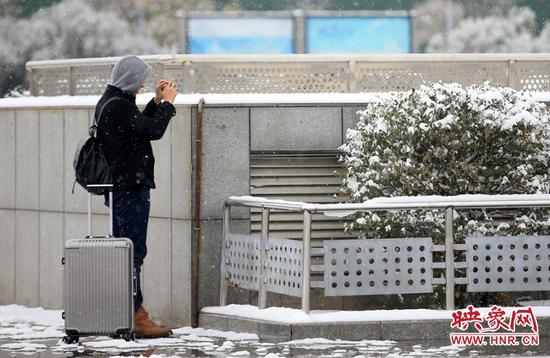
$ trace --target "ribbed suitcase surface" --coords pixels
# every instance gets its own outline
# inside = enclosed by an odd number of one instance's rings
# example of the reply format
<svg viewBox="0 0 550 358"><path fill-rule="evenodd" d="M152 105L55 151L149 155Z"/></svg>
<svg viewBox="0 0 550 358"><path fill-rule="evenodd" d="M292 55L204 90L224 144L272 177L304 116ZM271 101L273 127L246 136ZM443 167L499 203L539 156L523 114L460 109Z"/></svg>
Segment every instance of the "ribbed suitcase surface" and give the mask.
<svg viewBox="0 0 550 358"><path fill-rule="evenodd" d="M133 245L131 240L122 238L90 239L86 238L66 241L65 248L64 283L65 319L65 329L68 334L77 335L89 335L120 334L130 331L133 327Z"/></svg>

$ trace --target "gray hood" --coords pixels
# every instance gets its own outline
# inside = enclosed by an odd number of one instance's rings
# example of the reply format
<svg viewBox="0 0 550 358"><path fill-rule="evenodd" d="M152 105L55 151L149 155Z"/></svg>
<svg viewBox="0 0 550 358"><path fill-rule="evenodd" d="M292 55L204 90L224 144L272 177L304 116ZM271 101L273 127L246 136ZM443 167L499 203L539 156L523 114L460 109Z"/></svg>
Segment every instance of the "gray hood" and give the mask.
<svg viewBox="0 0 550 358"><path fill-rule="evenodd" d="M111 85L116 87L127 93L132 94L138 90L140 85L152 71L151 66L146 63L141 59L136 56L129 55L122 58L116 63L111 73Z"/></svg>

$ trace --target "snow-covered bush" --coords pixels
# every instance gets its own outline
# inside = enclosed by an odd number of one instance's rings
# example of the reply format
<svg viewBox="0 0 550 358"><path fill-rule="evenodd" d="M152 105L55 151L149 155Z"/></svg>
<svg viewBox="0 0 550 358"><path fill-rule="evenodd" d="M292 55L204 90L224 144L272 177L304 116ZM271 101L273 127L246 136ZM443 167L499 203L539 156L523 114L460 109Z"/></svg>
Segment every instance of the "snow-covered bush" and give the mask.
<svg viewBox="0 0 550 358"><path fill-rule="evenodd" d="M547 22L543 28L539 36L535 39L534 46L534 52L550 52L550 22Z"/></svg>
<svg viewBox="0 0 550 358"><path fill-rule="evenodd" d="M533 100L530 95L507 88L495 88L487 84L465 88L457 84L440 84L408 92L389 95L360 113L360 120L355 129L348 130L346 142L339 148L343 154L341 159L346 169L342 191L354 202L363 202L371 198L426 195L494 194L550 193L549 159L550 118L544 105ZM444 212L425 210L423 211L369 212L358 213L347 227L348 231L363 237L396 237L429 236L439 241L444 237ZM546 232L550 224L546 211L525 209L510 220L507 213L498 215L493 211L471 210L459 211L455 223L458 236L481 235L533 234Z"/></svg>
<svg viewBox="0 0 550 358"><path fill-rule="evenodd" d="M31 28L34 28L34 37L40 37L34 41L36 49L33 54L32 59L45 59L106 56L133 54L155 54L161 49L148 34L137 34L127 21L112 12L95 10L87 1L79 0L64 0L58 4L39 12L33 16Z"/></svg>
<svg viewBox="0 0 550 358"><path fill-rule="evenodd" d="M43 60L69 58L100 57L133 54L153 54L167 51L158 46L150 35L137 34L128 22L113 12L96 10L85 0L64 0L57 4L39 11L28 19L0 18L0 73L0 94L6 92L20 84L25 72L24 64L30 60Z"/></svg>
<svg viewBox="0 0 550 358"><path fill-rule="evenodd" d="M529 7L522 8L513 8L508 12L507 16L491 16L480 18L467 18L460 22L458 26L451 31L448 38L445 33L440 33L433 36L426 49L426 52L449 52L470 53L515 52L513 53L532 52L537 52L547 50L549 45L540 44L537 37L534 32L536 27L535 14Z"/></svg>
<svg viewBox="0 0 550 358"><path fill-rule="evenodd" d="M414 35L413 39L414 43L415 51L424 52L429 42L434 36L434 34L445 33L447 26L448 19L447 16L441 16L448 11L449 3L447 0L427 0L414 7L415 16L413 17L414 25ZM452 22L455 24L459 23L464 17L464 13L463 4L456 2L452 2Z"/></svg>

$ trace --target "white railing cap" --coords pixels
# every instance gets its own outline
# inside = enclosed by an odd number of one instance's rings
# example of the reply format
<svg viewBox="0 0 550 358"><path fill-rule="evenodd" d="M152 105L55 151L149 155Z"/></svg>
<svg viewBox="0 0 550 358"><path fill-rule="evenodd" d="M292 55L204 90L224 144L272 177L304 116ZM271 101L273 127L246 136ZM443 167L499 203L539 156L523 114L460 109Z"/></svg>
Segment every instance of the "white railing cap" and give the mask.
<svg viewBox="0 0 550 358"><path fill-rule="evenodd" d="M372 199L362 203L313 204L309 203L278 200L249 196L231 197L226 201L226 205L232 205L256 207L261 207L294 211L301 211L320 212L327 216L345 217L360 211L410 210L419 209L444 209L450 207L457 209L472 208L508 208L531 207L550 207L550 194L529 194L497 195L467 194L454 196L423 196L380 198Z"/></svg>
<svg viewBox="0 0 550 358"><path fill-rule="evenodd" d="M157 62L167 64L182 64L188 62L282 62L317 62L347 62L351 61L370 62L424 62L457 61L461 62L484 61L497 61L501 62L520 61L550 61L550 53L494 53L490 54L484 53L438 53L436 54L313 54L296 54L250 55L207 55L173 54L143 55L145 56L138 56L148 62ZM26 65L28 70L43 68L75 66L93 66L114 64L120 57L104 57L102 58L87 58L38 61L29 61Z"/></svg>

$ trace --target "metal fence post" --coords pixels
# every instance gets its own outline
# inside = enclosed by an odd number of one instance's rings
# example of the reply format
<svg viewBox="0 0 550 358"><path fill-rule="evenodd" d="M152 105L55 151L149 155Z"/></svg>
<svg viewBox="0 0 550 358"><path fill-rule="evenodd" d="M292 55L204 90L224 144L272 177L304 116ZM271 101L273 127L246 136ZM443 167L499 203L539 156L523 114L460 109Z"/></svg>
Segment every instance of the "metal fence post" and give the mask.
<svg viewBox="0 0 550 358"><path fill-rule="evenodd" d="M229 226L230 218L231 207L227 205L224 205L223 210L222 220L223 228L223 237L221 257L221 261L220 284L220 306L225 306L227 303L227 278L226 276L227 272L226 268L225 268L227 264L225 254L230 244L229 238L230 230Z"/></svg>
<svg viewBox="0 0 550 358"><path fill-rule="evenodd" d="M507 61L507 70L506 74L507 82L507 86L519 91L523 89L523 84L521 83L522 75L522 74L518 68L518 64L517 60L513 59L511 59Z"/></svg>
<svg viewBox="0 0 550 358"><path fill-rule="evenodd" d="M454 283L454 251L453 246L454 242L453 223L453 215L454 211L453 207L447 207L445 211L445 263L446 271L445 275L446 291L446 310L455 310L454 294L455 290Z"/></svg>
<svg viewBox="0 0 550 358"><path fill-rule="evenodd" d="M350 60L348 66L348 92L358 92L358 83L357 65L357 61L355 60Z"/></svg>
<svg viewBox="0 0 550 358"><path fill-rule="evenodd" d="M259 286L258 307L261 309L265 309L267 306L267 290L266 285L268 262L268 257L267 253L269 245L269 219L270 211L266 208L262 208L261 240L260 249L260 279Z"/></svg>
<svg viewBox="0 0 550 358"><path fill-rule="evenodd" d="M74 74L75 70L72 66L69 66L68 72L69 76L69 82L68 95L72 96L76 95L76 90L77 84L76 86L75 72ZM61 94L56 94L59 95Z"/></svg>
<svg viewBox="0 0 550 358"><path fill-rule="evenodd" d="M302 295L301 308L304 313L309 314L310 310L310 277L311 257L310 253L311 243L311 214L308 210L304 211L303 232L303 248L302 271Z"/></svg>
<svg viewBox="0 0 550 358"><path fill-rule="evenodd" d="M32 96L38 96L38 90L37 71L29 68L27 68L27 80L29 83L30 91Z"/></svg>

